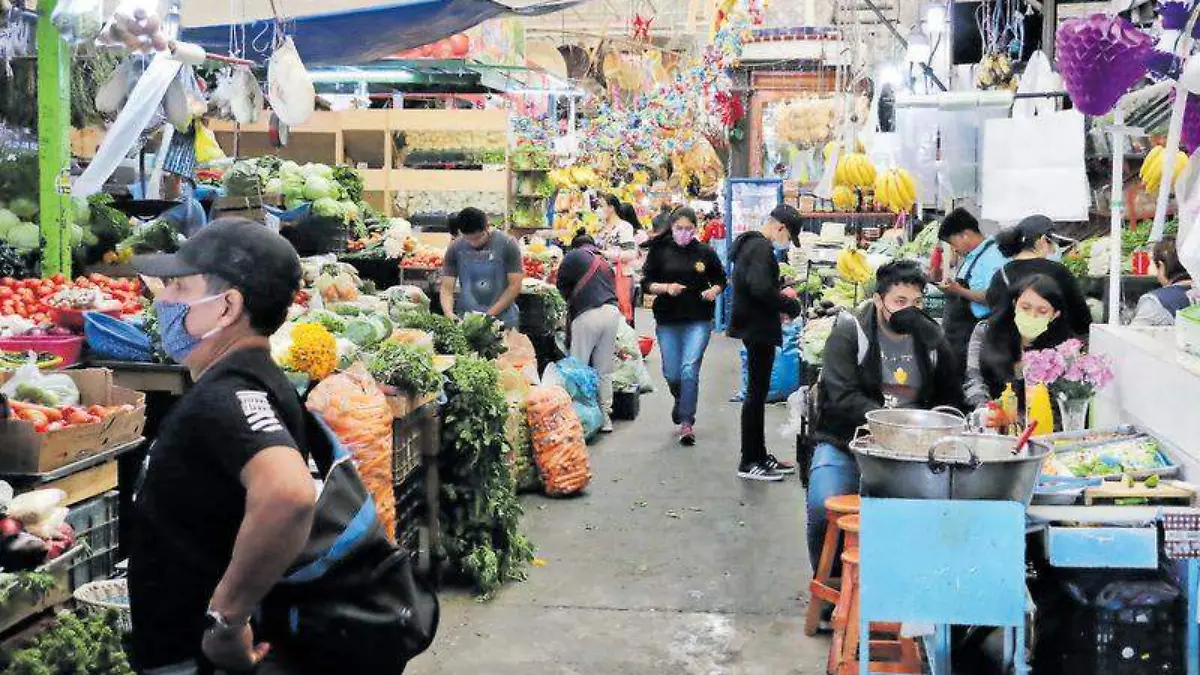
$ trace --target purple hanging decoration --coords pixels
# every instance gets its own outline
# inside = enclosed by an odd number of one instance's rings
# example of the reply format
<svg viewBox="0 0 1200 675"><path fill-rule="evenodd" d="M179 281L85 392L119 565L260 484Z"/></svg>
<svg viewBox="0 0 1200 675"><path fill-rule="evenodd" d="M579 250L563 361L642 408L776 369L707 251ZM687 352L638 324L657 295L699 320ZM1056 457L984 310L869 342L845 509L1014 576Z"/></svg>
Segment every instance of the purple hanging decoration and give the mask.
<svg viewBox="0 0 1200 675"><path fill-rule="evenodd" d="M1152 74L1160 78L1178 80L1182 72L1182 59L1178 55L1165 51L1155 49L1148 52L1145 58L1145 65Z"/></svg>
<svg viewBox="0 0 1200 675"><path fill-rule="evenodd" d="M1147 73L1146 56L1153 50L1154 40L1123 18L1110 16L1101 13L1082 19L1067 20L1058 28L1056 43L1056 60L1066 88L1076 109L1087 115L1097 116L1107 114L1127 90Z"/></svg>
<svg viewBox="0 0 1200 675"><path fill-rule="evenodd" d="M1189 12L1191 8L1191 3L1180 0L1169 0L1159 4L1159 13L1161 20L1163 30L1182 31L1186 24Z"/></svg>

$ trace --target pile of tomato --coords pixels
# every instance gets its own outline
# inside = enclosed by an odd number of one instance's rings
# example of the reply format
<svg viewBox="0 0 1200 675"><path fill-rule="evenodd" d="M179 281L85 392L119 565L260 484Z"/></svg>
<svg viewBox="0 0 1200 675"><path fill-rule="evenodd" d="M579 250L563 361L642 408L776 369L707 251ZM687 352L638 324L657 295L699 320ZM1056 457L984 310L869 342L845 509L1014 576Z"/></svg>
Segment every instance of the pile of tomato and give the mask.
<svg viewBox="0 0 1200 675"><path fill-rule="evenodd" d="M53 322L53 309L47 301L65 288L96 288L121 304L122 314L134 314L142 310L140 299L142 292L141 282L136 279L115 279L99 274L90 274L71 281L60 275L42 279L17 279L8 277L0 278L0 315L19 316L40 324Z"/></svg>

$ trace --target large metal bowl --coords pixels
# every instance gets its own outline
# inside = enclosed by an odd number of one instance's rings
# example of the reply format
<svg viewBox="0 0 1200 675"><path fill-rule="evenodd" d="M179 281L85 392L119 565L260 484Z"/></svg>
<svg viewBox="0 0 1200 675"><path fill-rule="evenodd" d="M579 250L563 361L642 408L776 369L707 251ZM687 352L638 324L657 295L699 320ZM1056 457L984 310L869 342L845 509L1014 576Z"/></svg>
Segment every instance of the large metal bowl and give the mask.
<svg viewBox="0 0 1200 675"><path fill-rule="evenodd" d="M967 429L966 419L957 409L943 406L932 410L904 409L880 409L866 413L866 428L875 444L894 452L923 457L934 443L947 436L964 433Z"/></svg>
<svg viewBox="0 0 1200 675"><path fill-rule="evenodd" d="M861 473L861 491L864 496L885 498L999 500L1022 502L1027 506L1030 502L1043 461L1052 449L1042 441L1032 440L1024 451L1016 455L1011 454L1017 439L1013 437L978 434L961 434L944 438L930 445L923 457L884 448L869 438L855 440L851 446Z"/></svg>

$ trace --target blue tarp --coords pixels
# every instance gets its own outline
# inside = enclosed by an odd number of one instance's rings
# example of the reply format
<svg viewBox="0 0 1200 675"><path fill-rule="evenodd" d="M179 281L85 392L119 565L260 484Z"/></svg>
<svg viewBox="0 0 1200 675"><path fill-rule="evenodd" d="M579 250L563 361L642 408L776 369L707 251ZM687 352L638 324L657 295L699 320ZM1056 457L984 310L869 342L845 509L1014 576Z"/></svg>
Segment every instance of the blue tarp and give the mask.
<svg viewBox="0 0 1200 675"><path fill-rule="evenodd" d="M492 0L401 0L364 9L291 17L284 25L285 32L291 36L306 67L366 63L403 51L425 45L464 31L487 20L507 14L536 15L557 11L578 4L583 0L552 0L516 10ZM222 25L182 28L181 40L198 44L215 53L228 53L231 25ZM255 48L271 34L274 19L263 19L243 24L250 47L246 58L263 61L270 55Z"/></svg>

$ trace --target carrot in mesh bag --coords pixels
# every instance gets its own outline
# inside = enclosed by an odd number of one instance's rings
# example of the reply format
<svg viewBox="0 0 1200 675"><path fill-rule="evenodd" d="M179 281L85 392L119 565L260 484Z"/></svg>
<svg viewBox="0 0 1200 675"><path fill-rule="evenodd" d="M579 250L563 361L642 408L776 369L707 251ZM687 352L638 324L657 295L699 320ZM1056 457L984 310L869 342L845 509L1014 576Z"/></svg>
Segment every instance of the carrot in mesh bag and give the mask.
<svg viewBox="0 0 1200 675"><path fill-rule="evenodd" d="M307 408L314 413L319 414L352 454L360 476L374 499L379 518L388 537L394 541L396 526L396 513L392 471L392 425L393 419L390 405L376 382L360 361L345 371L326 378L313 389L307 400Z"/></svg>
<svg viewBox="0 0 1200 675"><path fill-rule="evenodd" d="M587 487L591 479L588 455L582 427L573 409L571 397L563 388L539 386L531 390L527 412L535 460L544 485L545 493L550 496L563 496L578 493Z"/></svg>

